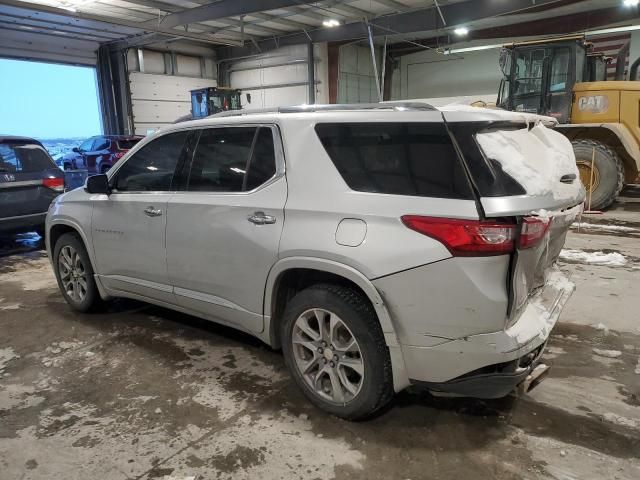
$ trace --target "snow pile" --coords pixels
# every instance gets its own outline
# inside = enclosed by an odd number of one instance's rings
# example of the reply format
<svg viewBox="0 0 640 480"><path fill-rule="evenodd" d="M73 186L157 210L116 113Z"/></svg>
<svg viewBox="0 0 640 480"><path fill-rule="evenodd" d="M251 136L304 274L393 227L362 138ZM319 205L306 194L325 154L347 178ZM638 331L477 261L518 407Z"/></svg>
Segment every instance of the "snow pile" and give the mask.
<svg viewBox="0 0 640 480"><path fill-rule="evenodd" d="M569 140L563 135L539 123L530 129L504 130L478 134L476 138L486 156L500 163L503 170L518 182L530 195L552 195L555 200L578 196L582 187L580 181L572 146ZM560 178L565 175L575 175L576 180L569 184L561 183Z"/></svg>
<svg viewBox="0 0 640 480"><path fill-rule="evenodd" d="M581 250L569 249L563 249L560 253L559 257L561 260L605 266L625 266L628 260L621 254L616 252L606 253L601 251L591 252L586 252Z"/></svg>
<svg viewBox="0 0 640 480"><path fill-rule="evenodd" d="M593 353L600 356L610 358L617 358L621 356L623 352L616 350L606 350L595 348L593 348Z"/></svg>
<svg viewBox="0 0 640 480"><path fill-rule="evenodd" d="M585 222L577 222L579 223L572 224L571 228L598 230L610 231L615 232L615 231L624 232L635 232L640 231L636 228L618 225L596 224L589 223Z"/></svg>

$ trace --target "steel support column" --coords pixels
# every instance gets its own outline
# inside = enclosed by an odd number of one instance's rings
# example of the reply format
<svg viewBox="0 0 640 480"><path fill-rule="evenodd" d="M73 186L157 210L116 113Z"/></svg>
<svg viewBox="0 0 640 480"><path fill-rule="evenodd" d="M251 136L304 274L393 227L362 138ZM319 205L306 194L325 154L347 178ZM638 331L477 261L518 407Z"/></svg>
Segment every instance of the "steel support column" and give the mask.
<svg viewBox="0 0 640 480"><path fill-rule="evenodd" d="M310 42L307 45L308 59L307 57L308 75L308 104L315 104L315 69L314 48L314 44Z"/></svg>

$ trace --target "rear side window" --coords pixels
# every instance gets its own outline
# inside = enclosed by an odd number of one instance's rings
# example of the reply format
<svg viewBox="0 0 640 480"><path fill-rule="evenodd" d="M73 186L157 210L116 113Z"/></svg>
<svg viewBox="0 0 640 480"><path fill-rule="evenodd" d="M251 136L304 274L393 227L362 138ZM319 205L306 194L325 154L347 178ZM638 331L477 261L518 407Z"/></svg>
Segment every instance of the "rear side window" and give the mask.
<svg viewBox="0 0 640 480"><path fill-rule="evenodd" d="M276 163L272 130L267 127L225 127L206 129L202 130L193 158L191 169L189 175L187 190L192 191L223 192L236 192L253 190L263 184L276 174Z"/></svg>
<svg viewBox="0 0 640 480"><path fill-rule="evenodd" d="M123 150L129 150L133 148L140 140L141 139L132 139L124 140L120 139L122 140L117 140L118 149Z"/></svg>
<svg viewBox="0 0 640 480"><path fill-rule="evenodd" d="M0 173L31 173L56 168L56 166L42 147L36 144L24 143L19 143L6 143L0 144Z"/></svg>
<svg viewBox="0 0 640 480"><path fill-rule="evenodd" d="M416 196L462 199L472 199L473 195L467 178L444 125L440 123L396 123L341 123L316 125L316 131L327 153L349 187L357 191Z"/></svg>
<svg viewBox="0 0 640 480"><path fill-rule="evenodd" d="M92 146L93 151L98 151L108 149L110 145L110 140L106 138L102 137L97 137L93 144L93 148Z"/></svg>
<svg viewBox="0 0 640 480"><path fill-rule="evenodd" d="M256 127L237 127L235 128L215 128L202 130L193 159L188 185L188 190L193 191L225 192L237 192L242 190L248 160L256 131Z"/></svg>
<svg viewBox="0 0 640 480"><path fill-rule="evenodd" d="M150 142L129 158L126 163L117 171L116 190L121 192L132 191L171 191L175 172L181 157L188 132L182 131L164 135Z"/></svg>
<svg viewBox="0 0 640 480"><path fill-rule="evenodd" d="M245 190L252 190L266 182L274 176L276 172L276 163L273 138L272 132L270 128L260 128L257 134L248 171L246 177L246 183Z"/></svg>

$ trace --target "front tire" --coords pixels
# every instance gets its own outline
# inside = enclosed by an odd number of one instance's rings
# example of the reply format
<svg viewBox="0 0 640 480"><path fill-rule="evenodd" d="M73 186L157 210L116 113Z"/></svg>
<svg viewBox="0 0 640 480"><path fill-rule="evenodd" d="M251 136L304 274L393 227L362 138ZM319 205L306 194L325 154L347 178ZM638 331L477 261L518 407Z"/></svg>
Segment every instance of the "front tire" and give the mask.
<svg viewBox="0 0 640 480"><path fill-rule="evenodd" d="M280 334L286 364L292 376L305 395L312 403L329 413L348 420L356 420L368 417L389 403L393 395L393 384L390 358L381 328L371 303L359 292L352 288L329 284L318 284L301 291L290 301L285 310Z"/></svg>
<svg viewBox="0 0 640 480"><path fill-rule="evenodd" d="M615 151L605 143L587 139L580 139L572 142L577 164L580 174L580 178L587 192L585 207L594 210L602 210L610 206L616 199L624 185L624 168L621 160ZM589 205L589 197L591 197L591 201ZM592 170L592 159L593 161L593 173Z"/></svg>
<svg viewBox="0 0 640 480"><path fill-rule="evenodd" d="M75 233L66 233L59 238L54 247L53 258L54 271L60 289L67 303L76 310L82 312L98 309L103 303L95 283L94 274L86 248L80 238Z"/></svg>

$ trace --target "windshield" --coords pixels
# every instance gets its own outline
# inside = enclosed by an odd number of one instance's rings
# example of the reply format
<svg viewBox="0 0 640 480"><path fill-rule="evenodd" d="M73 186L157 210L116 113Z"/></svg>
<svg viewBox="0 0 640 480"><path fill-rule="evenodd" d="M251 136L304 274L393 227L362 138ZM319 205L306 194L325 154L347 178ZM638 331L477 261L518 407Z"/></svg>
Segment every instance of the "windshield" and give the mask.
<svg viewBox="0 0 640 480"><path fill-rule="evenodd" d="M0 173L31 173L56 168L56 166L42 147L37 144L20 142L0 143Z"/></svg>

